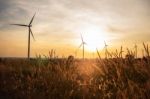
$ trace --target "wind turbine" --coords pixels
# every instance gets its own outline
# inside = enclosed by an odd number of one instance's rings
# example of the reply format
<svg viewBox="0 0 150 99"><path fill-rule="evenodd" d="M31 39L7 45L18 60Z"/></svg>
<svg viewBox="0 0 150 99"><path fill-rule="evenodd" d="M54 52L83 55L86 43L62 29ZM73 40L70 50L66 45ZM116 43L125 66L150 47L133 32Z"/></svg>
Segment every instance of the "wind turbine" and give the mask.
<svg viewBox="0 0 150 99"><path fill-rule="evenodd" d="M108 46L104 40L105 47L104 45L105 52L105 56L107 59L108 49L107 51L107 46Z"/></svg>
<svg viewBox="0 0 150 99"><path fill-rule="evenodd" d="M79 47L80 49L81 45L83 49L82 53L83 59L84 61L84 46L86 43L83 39L82 35L80 34L81 35L81 39L82 41Z"/></svg>
<svg viewBox="0 0 150 99"><path fill-rule="evenodd" d="M28 59L30 59L30 33L35 41L35 39L33 33L31 29L33 20L35 16L36 13L35 13L32 18L28 25L24 24L10 24L13 25L25 27L27 27L29 31L28 38Z"/></svg>

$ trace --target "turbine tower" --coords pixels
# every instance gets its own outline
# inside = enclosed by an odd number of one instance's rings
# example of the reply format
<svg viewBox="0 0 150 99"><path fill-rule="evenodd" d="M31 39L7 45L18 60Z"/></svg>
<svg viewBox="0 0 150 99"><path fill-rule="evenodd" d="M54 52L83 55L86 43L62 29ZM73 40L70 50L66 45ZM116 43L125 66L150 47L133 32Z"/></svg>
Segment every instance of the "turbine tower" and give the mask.
<svg viewBox="0 0 150 99"><path fill-rule="evenodd" d="M105 47L104 45L105 53L105 57L107 60L108 52L107 48L108 46L104 40Z"/></svg>
<svg viewBox="0 0 150 99"><path fill-rule="evenodd" d="M85 43L81 34L81 39L82 41L79 47L79 49L82 45L83 50L82 48L82 53L83 59L84 61L84 54L85 56L84 51L84 46L86 43L86 41Z"/></svg>
<svg viewBox="0 0 150 99"><path fill-rule="evenodd" d="M33 20L35 16L36 13L35 13L32 18L28 25L24 24L10 24L13 25L25 27L27 27L29 32L28 33L28 59L30 59L30 33L35 41L35 39L33 33L31 29Z"/></svg>

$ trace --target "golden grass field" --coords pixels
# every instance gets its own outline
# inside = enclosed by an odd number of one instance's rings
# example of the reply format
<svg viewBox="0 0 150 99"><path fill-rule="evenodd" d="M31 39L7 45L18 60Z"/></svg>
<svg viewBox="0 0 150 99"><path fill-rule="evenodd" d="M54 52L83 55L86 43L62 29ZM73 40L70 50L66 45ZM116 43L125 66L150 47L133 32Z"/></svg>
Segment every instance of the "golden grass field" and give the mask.
<svg viewBox="0 0 150 99"><path fill-rule="evenodd" d="M0 60L0 99L150 99L150 65L149 50L145 48L146 56L142 58L135 58L130 53L124 58L115 56L114 58L101 59L100 57L96 59L86 59L84 60L80 59L76 59L72 57L66 58L56 58L48 57L42 58L39 56L33 59L28 60L26 59L20 59L10 58L6 59L2 58Z"/></svg>

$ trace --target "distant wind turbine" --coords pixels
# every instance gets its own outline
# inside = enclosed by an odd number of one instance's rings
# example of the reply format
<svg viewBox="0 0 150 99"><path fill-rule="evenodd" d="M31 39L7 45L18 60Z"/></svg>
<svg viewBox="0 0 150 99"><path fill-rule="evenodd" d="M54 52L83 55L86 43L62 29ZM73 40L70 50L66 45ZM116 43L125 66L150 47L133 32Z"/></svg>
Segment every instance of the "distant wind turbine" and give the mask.
<svg viewBox="0 0 150 99"><path fill-rule="evenodd" d="M79 47L79 49L82 45L83 50L82 55L84 60L84 46L86 43L83 39L82 35L81 34L81 39L82 41Z"/></svg>
<svg viewBox="0 0 150 99"><path fill-rule="evenodd" d="M31 29L33 20L35 16L36 13L35 13L32 18L29 24L28 25L22 24L11 24L9 25L14 25L19 26L28 27L29 31L28 38L28 59L30 59L30 33L35 41L35 39L33 33Z"/></svg>
<svg viewBox="0 0 150 99"><path fill-rule="evenodd" d="M108 46L104 40L105 47L104 45L105 53L105 57L107 58L108 51L107 48Z"/></svg>

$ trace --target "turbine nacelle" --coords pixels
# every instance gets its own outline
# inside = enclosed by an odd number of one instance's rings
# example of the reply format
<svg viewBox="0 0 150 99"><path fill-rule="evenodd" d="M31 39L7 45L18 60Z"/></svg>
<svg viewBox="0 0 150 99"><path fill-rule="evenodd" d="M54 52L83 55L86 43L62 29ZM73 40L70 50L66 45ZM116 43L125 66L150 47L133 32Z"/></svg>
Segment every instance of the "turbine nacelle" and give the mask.
<svg viewBox="0 0 150 99"><path fill-rule="evenodd" d="M85 42L81 43L84 44L88 44Z"/></svg>
<svg viewBox="0 0 150 99"><path fill-rule="evenodd" d="M30 27L32 27L32 25L27 26Z"/></svg>

